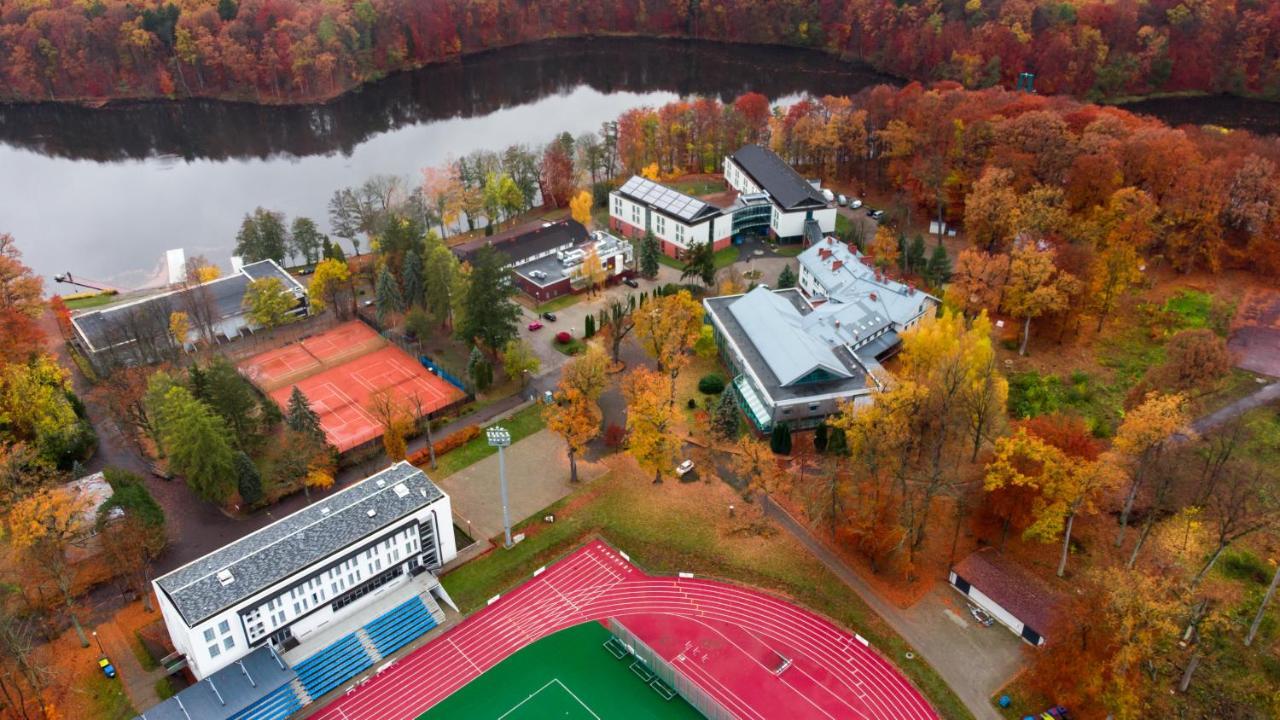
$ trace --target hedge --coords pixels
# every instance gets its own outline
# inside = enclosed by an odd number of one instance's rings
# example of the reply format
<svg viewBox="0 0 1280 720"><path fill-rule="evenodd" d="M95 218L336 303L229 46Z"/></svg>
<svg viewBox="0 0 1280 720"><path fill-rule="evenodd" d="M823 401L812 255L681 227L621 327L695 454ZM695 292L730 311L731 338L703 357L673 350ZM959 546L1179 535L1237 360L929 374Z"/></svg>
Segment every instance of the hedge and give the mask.
<svg viewBox="0 0 1280 720"><path fill-rule="evenodd" d="M436 457L442 455L467 443L481 434L480 427L474 424L466 426L460 430L432 444ZM429 461L431 449L425 447L410 454L406 459L412 464L417 465Z"/></svg>

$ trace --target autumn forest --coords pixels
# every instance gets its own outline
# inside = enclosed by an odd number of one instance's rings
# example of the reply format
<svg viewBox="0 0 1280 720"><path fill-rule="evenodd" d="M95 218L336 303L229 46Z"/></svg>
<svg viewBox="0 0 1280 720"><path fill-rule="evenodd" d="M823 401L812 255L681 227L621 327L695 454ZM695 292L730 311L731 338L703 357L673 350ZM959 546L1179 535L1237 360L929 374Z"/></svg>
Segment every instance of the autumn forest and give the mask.
<svg viewBox="0 0 1280 720"><path fill-rule="evenodd" d="M848 2L785 0L655 0L522 2L515 0L340 0L332 3L289 0L91 0L6 0L0 4L0 58L4 58L0 100L23 101L211 97L269 103L304 102L325 99L388 74L484 50L548 38L612 34L692 38L816 48L908 80L954 80L970 88L1013 85L1021 72L1034 73L1036 90L1097 99L1188 91L1276 96L1280 93L1280 6L1264 0L852 0Z"/></svg>

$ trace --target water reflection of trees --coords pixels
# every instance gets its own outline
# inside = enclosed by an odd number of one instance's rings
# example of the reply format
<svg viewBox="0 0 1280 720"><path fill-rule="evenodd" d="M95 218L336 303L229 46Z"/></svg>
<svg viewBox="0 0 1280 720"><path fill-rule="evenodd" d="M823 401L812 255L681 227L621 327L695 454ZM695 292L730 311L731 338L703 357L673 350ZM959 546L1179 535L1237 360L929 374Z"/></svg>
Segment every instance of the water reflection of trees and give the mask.
<svg viewBox="0 0 1280 720"><path fill-rule="evenodd" d="M190 159L268 158L279 155L349 154L355 146L373 136L408 125L441 119L484 115L587 85L601 92L669 92L718 96L726 100L751 90L775 97L805 91L817 94L847 94L889 78L821 53L794 49L684 41L626 39L584 40L550 41L479 54L457 62L401 74L357 90L325 105L279 107L211 101L121 104L102 109L50 104L0 107L0 142L52 156L109 161L170 155Z"/></svg>

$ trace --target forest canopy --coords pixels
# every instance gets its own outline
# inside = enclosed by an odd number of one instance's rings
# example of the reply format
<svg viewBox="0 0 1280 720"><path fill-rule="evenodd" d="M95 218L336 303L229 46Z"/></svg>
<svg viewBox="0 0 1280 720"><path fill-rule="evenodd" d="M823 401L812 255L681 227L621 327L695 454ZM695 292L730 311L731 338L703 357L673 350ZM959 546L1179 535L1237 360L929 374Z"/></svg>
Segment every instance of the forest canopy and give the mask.
<svg viewBox="0 0 1280 720"><path fill-rule="evenodd" d="M1021 72L1034 73L1036 90L1096 99L1195 90L1280 97L1280 4L1259 0L855 0L840 3L799 0L617 0L544 0L535 3L506 0L182 0L3 0L0 4L0 100L23 101L175 97L214 97L276 103L325 99L389 73L454 58L466 53L554 37L618 34L692 38L817 48L909 80L954 80L970 88L1013 86Z"/></svg>

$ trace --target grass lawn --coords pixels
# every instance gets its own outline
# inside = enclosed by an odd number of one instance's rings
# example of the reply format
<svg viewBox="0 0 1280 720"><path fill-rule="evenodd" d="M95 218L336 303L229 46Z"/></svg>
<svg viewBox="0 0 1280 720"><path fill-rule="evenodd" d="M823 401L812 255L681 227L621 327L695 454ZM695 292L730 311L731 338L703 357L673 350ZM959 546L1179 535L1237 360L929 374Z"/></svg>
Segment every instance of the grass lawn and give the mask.
<svg viewBox="0 0 1280 720"><path fill-rule="evenodd" d="M785 245L779 245L774 248L774 252L780 256L789 257L796 257L806 249L801 244L787 244Z"/></svg>
<svg viewBox="0 0 1280 720"><path fill-rule="evenodd" d="M150 671L155 669L159 666L156 661L146 649L136 631L132 636L130 642L130 648L144 671Z"/></svg>
<svg viewBox="0 0 1280 720"><path fill-rule="evenodd" d="M853 221L841 213L837 212L835 224L835 232L838 237L845 238L853 231Z"/></svg>
<svg viewBox="0 0 1280 720"><path fill-rule="evenodd" d="M569 342L565 343L561 343L553 336L550 341L553 348L564 355L575 356L584 352L586 348L586 344L578 338L571 338Z"/></svg>
<svg viewBox="0 0 1280 720"><path fill-rule="evenodd" d="M121 297L116 293L103 293L94 295L69 299L64 301L69 310L83 310L107 305L119 301Z"/></svg>
<svg viewBox="0 0 1280 720"><path fill-rule="evenodd" d="M93 672L75 691L84 694L91 702L94 711L92 717L98 720L128 720L138 715L126 695L119 679L108 679L100 672Z"/></svg>
<svg viewBox="0 0 1280 720"><path fill-rule="evenodd" d="M738 248L730 244L729 246L714 253L714 265L717 270L721 269L730 265L737 261L740 253Z"/></svg>
<svg viewBox="0 0 1280 720"><path fill-rule="evenodd" d="M668 187L688 195L697 196L712 194L726 191L728 187L726 182L722 179L698 178L687 180L680 180L668 183Z"/></svg>
<svg viewBox="0 0 1280 720"><path fill-rule="evenodd" d="M781 533L728 486L721 482L667 483L657 486L625 456L607 457L611 472L517 526L527 539L509 551L497 549L447 574L442 581L465 613L482 607L487 599L528 579L533 568L555 561L594 534L624 550L650 573L669 574L685 571L767 589L829 616L838 623L863 635L915 682L945 718L972 718L970 713L931 668L918 658L907 661L903 654L912 649L838 579L789 536ZM739 507L733 519L724 510L731 502ZM548 525L539 518L551 512L557 521Z"/></svg>
<svg viewBox="0 0 1280 720"><path fill-rule="evenodd" d="M739 248L731 245L714 253L714 264L716 271L728 266L739 260ZM685 263L661 253L658 253L658 263L683 271L685 267Z"/></svg>
<svg viewBox="0 0 1280 720"><path fill-rule="evenodd" d="M447 476L494 453L496 449L489 446L483 432L480 436L461 446L437 458L437 469L433 471L428 470L429 474L436 479ZM542 429L545 425L541 412L542 406L535 404L516 413L505 420L490 424L499 424L510 432L513 443Z"/></svg>
<svg viewBox="0 0 1280 720"><path fill-rule="evenodd" d="M585 294L567 294L551 300L536 307L535 312L539 314L546 312L555 312L574 305L581 301L585 296Z"/></svg>

